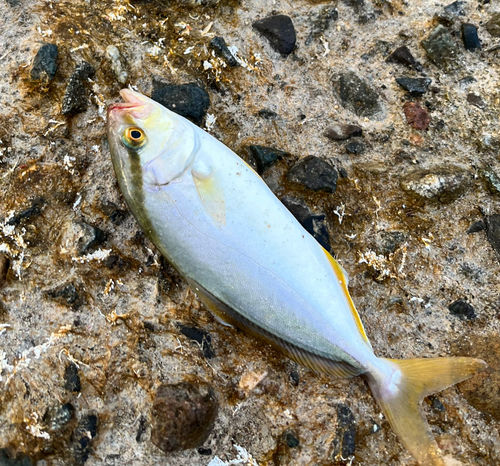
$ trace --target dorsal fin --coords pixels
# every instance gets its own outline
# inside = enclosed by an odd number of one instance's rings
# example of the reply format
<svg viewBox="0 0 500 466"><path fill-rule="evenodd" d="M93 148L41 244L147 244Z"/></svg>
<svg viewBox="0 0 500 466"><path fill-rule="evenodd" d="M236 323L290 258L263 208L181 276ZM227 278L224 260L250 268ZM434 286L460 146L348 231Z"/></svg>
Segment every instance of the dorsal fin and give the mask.
<svg viewBox="0 0 500 466"><path fill-rule="evenodd" d="M357 328L365 343L371 348L371 344L368 339L359 315L350 296L347 286L349 281L347 274L343 268L328 252L329 251L323 250L328 259L336 276L338 279L342 289L348 302L350 310L355 322Z"/></svg>

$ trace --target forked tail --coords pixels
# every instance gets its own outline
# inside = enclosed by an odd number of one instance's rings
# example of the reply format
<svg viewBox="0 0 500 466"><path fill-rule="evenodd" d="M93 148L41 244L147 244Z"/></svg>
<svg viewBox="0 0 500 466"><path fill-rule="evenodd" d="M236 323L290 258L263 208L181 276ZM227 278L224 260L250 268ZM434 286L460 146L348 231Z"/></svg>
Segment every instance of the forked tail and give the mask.
<svg viewBox="0 0 500 466"><path fill-rule="evenodd" d="M420 410L419 404L424 397L439 391L471 377L476 372L489 366L483 361L478 359L463 357L455 358L435 358L400 360L380 359L384 369L376 374L371 374L368 381L372 392L393 429L405 446L420 464L426 466L445 466L442 458L438 447L430 432L429 427Z"/></svg>

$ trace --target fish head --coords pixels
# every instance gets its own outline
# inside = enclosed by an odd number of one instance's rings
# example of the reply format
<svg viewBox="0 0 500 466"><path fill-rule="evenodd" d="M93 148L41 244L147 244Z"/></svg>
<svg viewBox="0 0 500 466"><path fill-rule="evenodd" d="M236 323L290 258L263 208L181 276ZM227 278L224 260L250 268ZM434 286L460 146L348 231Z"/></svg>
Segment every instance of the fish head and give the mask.
<svg viewBox="0 0 500 466"><path fill-rule="evenodd" d="M184 171L193 149L192 124L182 117L167 109L157 102L129 88L121 90L120 94L124 102L111 104L108 108L107 119L108 140L113 163L120 185L126 184L128 179L139 176L146 183L159 185L166 184Z"/></svg>

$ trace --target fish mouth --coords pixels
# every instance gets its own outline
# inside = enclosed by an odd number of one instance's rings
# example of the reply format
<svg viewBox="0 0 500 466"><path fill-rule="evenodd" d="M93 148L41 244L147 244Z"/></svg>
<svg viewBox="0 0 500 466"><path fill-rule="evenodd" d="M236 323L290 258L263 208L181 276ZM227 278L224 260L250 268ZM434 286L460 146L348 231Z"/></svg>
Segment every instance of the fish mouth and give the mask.
<svg viewBox="0 0 500 466"><path fill-rule="evenodd" d="M151 114L153 107L150 102L149 99L141 94L130 89L121 89L120 94L125 102L120 102L114 103L108 106L107 111L108 121L122 117L127 114L139 119L146 118Z"/></svg>

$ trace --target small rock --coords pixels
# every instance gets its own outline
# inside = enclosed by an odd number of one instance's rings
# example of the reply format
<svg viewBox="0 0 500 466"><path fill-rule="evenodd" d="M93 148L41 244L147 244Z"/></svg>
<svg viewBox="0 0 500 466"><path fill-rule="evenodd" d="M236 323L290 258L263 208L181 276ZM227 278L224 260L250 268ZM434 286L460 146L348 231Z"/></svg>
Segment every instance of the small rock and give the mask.
<svg viewBox="0 0 500 466"><path fill-rule="evenodd" d="M413 56L407 46L402 46L397 49L390 55L387 57L386 62L393 63L397 63L407 67L412 68L418 71L422 71L423 67Z"/></svg>
<svg viewBox="0 0 500 466"><path fill-rule="evenodd" d="M483 109L487 106L481 96L478 95L473 93L469 93L467 96L467 102L481 109Z"/></svg>
<svg viewBox="0 0 500 466"><path fill-rule="evenodd" d="M284 432L283 437L285 441L289 448L296 448L298 447L300 443L295 432L291 430L288 430Z"/></svg>
<svg viewBox="0 0 500 466"><path fill-rule="evenodd" d="M461 299L460 299L447 306L451 314L457 316L463 320L473 320L477 318L474 308L467 302Z"/></svg>
<svg viewBox="0 0 500 466"><path fill-rule="evenodd" d="M359 116L373 119L382 112L383 108L380 102L380 98L378 93L354 72L348 71L337 76L333 81L333 87L339 98L342 105Z"/></svg>
<svg viewBox="0 0 500 466"><path fill-rule="evenodd" d="M10 455L7 449L3 448L0 451L0 466L34 466L30 458L24 454L19 453L15 456Z"/></svg>
<svg viewBox="0 0 500 466"><path fill-rule="evenodd" d="M239 63L230 51L226 44L226 43L223 37L215 36L210 43L210 47L214 50L217 55L226 61L227 64L231 67L235 67L239 66Z"/></svg>
<svg viewBox="0 0 500 466"><path fill-rule="evenodd" d="M265 108L261 109L257 112L257 115L263 118L268 120L272 120L278 118L279 116L277 113L269 109Z"/></svg>
<svg viewBox="0 0 500 466"><path fill-rule="evenodd" d="M465 14L465 9L464 9L466 5L464 1L463 1L458 0L444 7L444 11L448 14L453 15L459 15L464 16Z"/></svg>
<svg viewBox="0 0 500 466"><path fill-rule="evenodd" d="M467 231L467 234L470 234L478 232L483 231L486 229L486 224L481 220L482 221L477 221L472 224Z"/></svg>
<svg viewBox="0 0 500 466"><path fill-rule="evenodd" d="M493 214L495 215L487 216L485 219L487 238L493 248L500 257L500 214Z"/></svg>
<svg viewBox="0 0 500 466"><path fill-rule="evenodd" d="M341 459L346 459L354 454L356 446L355 442L356 436L356 425L354 417L349 407L343 404L339 404L337 407L337 423L336 436L332 443L333 449L333 458L335 462Z"/></svg>
<svg viewBox="0 0 500 466"><path fill-rule="evenodd" d="M147 420L142 414L139 419L139 425L136 436L136 442L139 443L142 441L142 437L145 432L146 432L147 428Z"/></svg>
<svg viewBox="0 0 500 466"><path fill-rule="evenodd" d="M423 130L427 129L429 125L431 120L429 114L425 109L421 107L419 103L413 102L406 102L403 107L403 109L408 124L414 128L419 130Z"/></svg>
<svg viewBox="0 0 500 466"><path fill-rule="evenodd" d="M354 155L359 155L365 152L365 144L359 141L353 141L348 143L345 147L347 152Z"/></svg>
<svg viewBox="0 0 500 466"><path fill-rule="evenodd" d="M377 253L385 255L393 253L399 245L406 241L406 236L403 232L397 231L381 231L376 234L375 239L375 248Z"/></svg>
<svg viewBox="0 0 500 466"><path fill-rule="evenodd" d="M257 172L258 172L260 176L264 172L278 161L289 155L288 153L282 150L274 148L257 145L250 145L248 148L250 154L254 160L257 168Z"/></svg>
<svg viewBox="0 0 500 466"><path fill-rule="evenodd" d="M353 137L357 137L362 136L362 128L356 125L348 124L334 124L326 129L324 135L331 140L340 141L349 139Z"/></svg>
<svg viewBox="0 0 500 466"><path fill-rule="evenodd" d="M70 306L77 307L81 304L81 300L77 289L73 283L69 283L56 288L52 290L47 291L48 296L64 303Z"/></svg>
<svg viewBox="0 0 500 466"><path fill-rule="evenodd" d="M111 68L118 82L122 84L126 83L128 79L128 74L126 70L123 62L123 58L118 48L114 45L109 45L106 49L106 57L110 62Z"/></svg>
<svg viewBox="0 0 500 466"><path fill-rule="evenodd" d="M207 456L212 455L212 449L208 448L205 448L201 447L197 450L200 455Z"/></svg>
<svg viewBox="0 0 500 466"><path fill-rule="evenodd" d="M167 85L154 88L151 98L178 114L188 119L200 127L210 105L210 101L209 94L194 82L189 84L175 85Z"/></svg>
<svg viewBox="0 0 500 466"><path fill-rule="evenodd" d="M43 421L49 431L55 432L59 432L63 430L69 424L72 419L74 415L75 409L71 403L64 403L66 404L52 406L47 409L43 417Z"/></svg>
<svg viewBox="0 0 500 466"><path fill-rule="evenodd" d="M98 419L97 415L90 414L82 418L75 429L72 436L72 452L77 465L82 465L86 462L90 455L92 443L93 439L97 436Z"/></svg>
<svg viewBox="0 0 500 466"><path fill-rule="evenodd" d="M437 396L432 395L428 397L429 402L430 400L431 408L434 410L440 412L446 412L446 410L443 404Z"/></svg>
<svg viewBox="0 0 500 466"><path fill-rule="evenodd" d="M88 63L84 61L77 66L70 79L63 98L62 109L62 114L64 115L73 116L87 110L88 104L84 83L95 72L93 67Z"/></svg>
<svg viewBox="0 0 500 466"><path fill-rule="evenodd" d="M208 359L212 359L215 355L212 345L211 340L211 335L207 331L193 327L185 326L179 323L179 328L182 334L191 340L196 341L200 346L203 356Z"/></svg>
<svg viewBox="0 0 500 466"><path fill-rule="evenodd" d="M300 381L300 376L298 372L294 370L289 373L289 375L290 383L295 387L297 387L299 385Z"/></svg>
<svg viewBox="0 0 500 466"><path fill-rule="evenodd" d="M314 39L316 39L323 35L323 34L330 26L330 24L338 19L338 11L336 7L331 5L327 5L320 7L312 21L311 31L308 38L305 43L306 45L310 45Z"/></svg>
<svg viewBox="0 0 500 466"><path fill-rule="evenodd" d="M447 28L442 25L438 25L430 34L427 39L423 40L421 43L425 50L429 59L437 66L445 70L449 71L456 68L459 53L458 48Z"/></svg>
<svg viewBox="0 0 500 466"><path fill-rule="evenodd" d="M334 193L337 186L338 173L331 165L319 158L314 156L308 156L291 167L287 175L288 180L301 184L307 188L316 191L322 191L330 193Z"/></svg>
<svg viewBox="0 0 500 466"><path fill-rule="evenodd" d="M9 225L18 225L24 220L28 220L41 214L42 210L45 205L45 200L41 197L34 199L31 203L30 207L18 213L11 217L7 223Z"/></svg>
<svg viewBox="0 0 500 466"><path fill-rule="evenodd" d="M461 27L462 37L464 44L465 49L471 51L481 49L481 43L478 36L477 28L475 25L468 23L463 23Z"/></svg>
<svg viewBox="0 0 500 466"><path fill-rule="evenodd" d="M9 268L10 264L10 260L8 256L4 254L0 254L0 289L3 287L6 281L7 275Z"/></svg>
<svg viewBox="0 0 500 466"><path fill-rule="evenodd" d="M453 201L469 189L471 185L472 176L469 172L461 168L454 166L445 165L436 167L431 169L418 169L402 177L401 185L404 190L415 194L420 198L447 203Z"/></svg>
<svg viewBox="0 0 500 466"><path fill-rule="evenodd" d="M152 411L152 425L151 440L158 448L167 453L175 451L200 447L211 433L217 415L218 407L210 387L203 396L195 385L187 382L176 384L163 384L157 389Z"/></svg>
<svg viewBox="0 0 500 466"><path fill-rule="evenodd" d="M299 222L318 242L321 246L329 252L332 252L329 240L329 234L325 222L325 215L321 214L317 215L312 212L303 200L288 196L281 199L281 201L285 206L294 216Z"/></svg>
<svg viewBox="0 0 500 466"><path fill-rule="evenodd" d="M78 372L78 368L75 363L71 363L66 367L64 377L65 381L64 388L69 391L76 392L81 392L81 382L80 377Z"/></svg>
<svg viewBox="0 0 500 466"><path fill-rule="evenodd" d="M427 92L432 80L428 78L421 78L401 77L396 79L397 84L412 95L415 96L421 96Z"/></svg>
<svg viewBox="0 0 500 466"><path fill-rule="evenodd" d="M79 230L78 233L78 238L76 246L79 255L83 255L92 252L106 241L107 237L106 233L100 229L96 227L83 222L77 222L75 227Z"/></svg>
<svg viewBox="0 0 500 466"><path fill-rule="evenodd" d="M43 44L40 48L34 58L30 73L30 77L32 81L47 84L54 78L57 70L58 48L55 44Z"/></svg>
<svg viewBox="0 0 500 466"><path fill-rule="evenodd" d="M489 21L485 25L488 32L494 37L500 37L500 12L496 13L494 13Z"/></svg>
<svg viewBox="0 0 500 466"><path fill-rule="evenodd" d="M500 195L500 176L494 171L490 167L486 167L481 170L481 174L483 178L486 182L488 188L491 193L496 195Z"/></svg>
<svg viewBox="0 0 500 466"><path fill-rule="evenodd" d="M252 26L255 29L267 39L274 50L284 56L289 55L295 47L296 43L296 33L291 18L285 15L280 14L272 16L253 22Z"/></svg>

